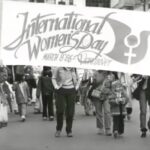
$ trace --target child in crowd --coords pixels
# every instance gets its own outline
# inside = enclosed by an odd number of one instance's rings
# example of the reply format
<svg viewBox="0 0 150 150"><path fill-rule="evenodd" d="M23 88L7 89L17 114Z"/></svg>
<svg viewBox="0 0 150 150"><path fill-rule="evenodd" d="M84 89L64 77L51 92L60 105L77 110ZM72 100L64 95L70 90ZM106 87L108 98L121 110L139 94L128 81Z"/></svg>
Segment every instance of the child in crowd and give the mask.
<svg viewBox="0 0 150 150"><path fill-rule="evenodd" d="M52 76L51 67L48 67L44 66L43 68L43 72L41 77L39 79L36 93L37 99L39 99L41 94L42 99L43 109L43 120L45 120L49 119L49 121L53 121L54 119L54 115L53 100L54 88L52 82Z"/></svg>
<svg viewBox="0 0 150 150"><path fill-rule="evenodd" d="M116 79L118 80L113 81L111 87L111 94L109 96L109 100L111 111L113 118L113 134L115 138L119 135L122 135L124 132L124 120L126 113L126 109L125 107L128 102L128 99L125 88L123 86L120 81L120 80Z"/></svg>
<svg viewBox="0 0 150 150"><path fill-rule="evenodd" d="M15 84L14 82L13 89L15 92L16 99L18 106L19 111L21 118L21 119L23 123L26 119L26 114L27 104L29 100L30 102L30 95L29 88L27 83L24 79L24 76L22 75L18 75L17 77L17 81Z"/></svg>

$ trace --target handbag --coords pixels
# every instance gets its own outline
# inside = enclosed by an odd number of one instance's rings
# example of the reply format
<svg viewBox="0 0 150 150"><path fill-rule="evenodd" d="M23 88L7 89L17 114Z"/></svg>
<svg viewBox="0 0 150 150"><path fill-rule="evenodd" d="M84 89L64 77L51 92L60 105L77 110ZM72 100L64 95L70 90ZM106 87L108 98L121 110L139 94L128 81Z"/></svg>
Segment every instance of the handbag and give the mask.
<svg viewBox="0 0 150 150"><path fill-rule="evenodd" d="M92 91L91 96L94 98L100 99L102 92L103 88L104 90L105 84L105 79L102 85L103 86L100 86Z"/></svg>

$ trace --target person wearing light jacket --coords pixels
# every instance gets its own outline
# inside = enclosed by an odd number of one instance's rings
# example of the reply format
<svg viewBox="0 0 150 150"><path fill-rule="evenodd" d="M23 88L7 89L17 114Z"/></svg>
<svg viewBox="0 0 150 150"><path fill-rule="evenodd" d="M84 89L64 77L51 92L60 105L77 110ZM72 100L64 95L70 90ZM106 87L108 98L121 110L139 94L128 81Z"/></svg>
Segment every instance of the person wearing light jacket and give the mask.
<svg viewBox="0 0 150 150"><path fill-rule="evenodd" d="M55 89L56 105L56 113L57 123L55 137L60 137L63 126L63 122L64 112L66 116L66 132L68 137L72 137L73 136L72 131L72 127L74 115L75 109L75 104L77 91L79 87L80 83L76 70L74 68L60 67L53 70L53 74L52 81Z"/></svg>

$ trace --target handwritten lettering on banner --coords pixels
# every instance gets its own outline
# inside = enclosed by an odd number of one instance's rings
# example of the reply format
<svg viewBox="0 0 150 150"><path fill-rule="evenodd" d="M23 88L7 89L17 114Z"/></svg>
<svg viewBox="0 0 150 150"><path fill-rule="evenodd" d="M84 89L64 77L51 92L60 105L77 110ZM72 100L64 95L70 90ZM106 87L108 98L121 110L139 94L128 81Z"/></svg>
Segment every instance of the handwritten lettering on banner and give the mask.
<svg viewBox="0 0 150 150"><path fill-rule="evenodd" d="M145 13L101 8L82 8L67 6L60 6L41 4L36 4L12 2L4 2L3 22L2 41L2 56L6 64L22 64L62 66L68 66L86 68L111 70L127 72L139 73L139 67L141 67L148 64L150 54L149 47L150 23L147 17L150 17L150 15ZM145 71L143 68L140 73L150 75L150 71Z"/></svg>

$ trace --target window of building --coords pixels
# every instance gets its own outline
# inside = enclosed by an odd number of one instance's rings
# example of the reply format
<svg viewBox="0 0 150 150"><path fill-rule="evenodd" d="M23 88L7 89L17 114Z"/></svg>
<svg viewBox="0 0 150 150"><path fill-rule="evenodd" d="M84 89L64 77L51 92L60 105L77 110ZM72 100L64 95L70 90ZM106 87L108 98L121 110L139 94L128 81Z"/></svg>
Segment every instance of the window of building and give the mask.
<svg viewBox="0 0 150 150"><path fill-rule="evenodd" d="M110 7L110 4L111 0L86 0L86 6L99 7Z"/></svg>

